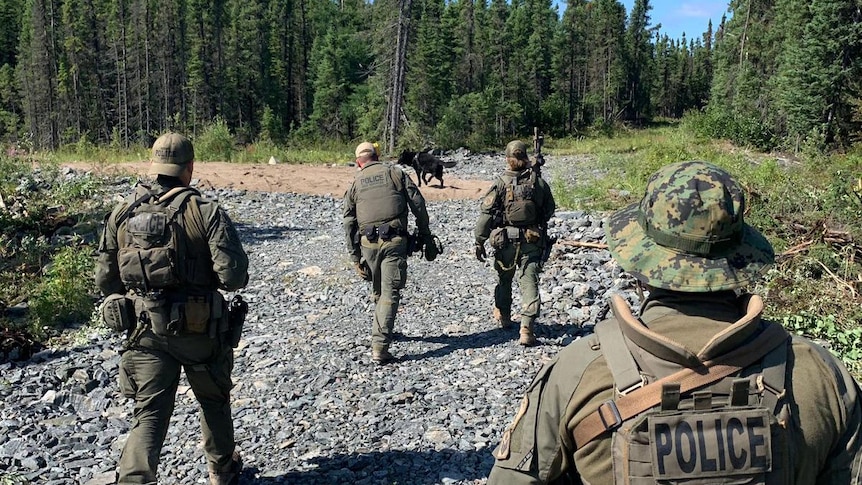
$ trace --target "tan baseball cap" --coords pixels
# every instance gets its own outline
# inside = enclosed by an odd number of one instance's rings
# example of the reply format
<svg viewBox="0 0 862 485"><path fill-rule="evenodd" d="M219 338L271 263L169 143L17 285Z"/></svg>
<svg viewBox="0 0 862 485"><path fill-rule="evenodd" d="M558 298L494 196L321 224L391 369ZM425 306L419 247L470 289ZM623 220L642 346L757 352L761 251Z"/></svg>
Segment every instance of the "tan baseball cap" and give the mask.
<svg viewBox="0 0 862 485"><path fill-rule="evenodd" d="M364 142L359 144L356 148L355 153L356 158L363 156L372 156L376 155L376 151L375 147L372 143L368 142Z"/></svg>
<svg viewBox="0 0 862 485"><path fill-rule="evenodd" d="M517 159L526 160L528 159L527 152L527 148L526 144L519 140L513 140L507 144L506 149L506 157L517 158Z"/></svg>
<svg viewBox="0 0 862 485"><path fill-rule="evenodd" d="M178 177L185 171L187 164L194 159L194 150L192 144L189 139L182 135L170 132L159 137L153 145L152 150L151 165L149 171L149 175L164 175L174 177Z"/></svg>

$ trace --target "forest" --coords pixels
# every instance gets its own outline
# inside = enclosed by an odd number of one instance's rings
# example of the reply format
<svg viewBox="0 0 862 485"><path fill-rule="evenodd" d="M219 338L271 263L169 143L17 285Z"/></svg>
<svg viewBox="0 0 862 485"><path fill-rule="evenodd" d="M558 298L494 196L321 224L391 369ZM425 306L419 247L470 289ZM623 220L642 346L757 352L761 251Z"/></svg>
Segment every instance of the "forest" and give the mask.
<svg viewBox="0 0 862 485"><path fill-rule="evenodd" d="M538 127L555 137L578 137L624 125L639 126L692 112L704 134L763 149L831 150L849 147L859 138L862 113L862 17L858 0L730 0L726 17L695 38L670 39L651 18L651 0L637 0L629 13L618 0L572 0L558 5L549 0L261 0L0 0L0 141L25 149L53 149L80 142L123 147L146 145L167 129L196 134L214 123L226 124L238 146L262 141L292 145L376 139L390 152L405 145L485 148Z"/></svg>

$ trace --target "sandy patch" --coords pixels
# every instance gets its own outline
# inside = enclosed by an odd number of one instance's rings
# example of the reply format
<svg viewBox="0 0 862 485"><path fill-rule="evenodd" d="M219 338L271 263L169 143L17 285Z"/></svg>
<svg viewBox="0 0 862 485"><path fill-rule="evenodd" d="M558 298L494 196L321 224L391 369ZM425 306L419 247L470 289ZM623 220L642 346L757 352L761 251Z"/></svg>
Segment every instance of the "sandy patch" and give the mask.
<svg viewBox="0 0 862 485"><path fill-rule="evenodd" d="M357 169L352 167L326 165L262 164L244 164L217 162L195 162L194 178L199 180L196 186L201 189L218 188L242 189L251 191L284 192L341 197L351 182ZM435 180L430 187L423 185L421 191L426 200L450 200L479 199L490 186L492 182L477 180L460 180L447 176L445 180L446 186L440 189ZM68 164L72 168L91 171L95 173L116 175L127 174L145 175L148 167L148 162L109 164L82 163Z"/></svg>

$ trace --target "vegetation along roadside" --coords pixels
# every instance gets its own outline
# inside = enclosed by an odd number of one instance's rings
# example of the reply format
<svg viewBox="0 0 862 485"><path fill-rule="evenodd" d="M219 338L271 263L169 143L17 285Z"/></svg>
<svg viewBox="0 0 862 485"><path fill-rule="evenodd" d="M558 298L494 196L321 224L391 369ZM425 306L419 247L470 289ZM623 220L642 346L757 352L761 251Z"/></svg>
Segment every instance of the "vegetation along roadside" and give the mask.
<svg viewBox="0 0 862 485"><path fill-rule="evenodd" d="M747 220L764 232L776 248L778 261L758 290L767 294L767 315L784 323L789 329L820 340L841 357L857 377L862 376L862 328L862 230L862 153L854 151L832 155L786 156L746 150L698 135L698 115L691 115L680 125L671 125L586 138L548 139L546 146L549 155L581 155L596 178L575 181L559 176L553 189L561 207L602 212L639 200L649 174L666 163L689 159L709 160L729 170L742 181L748 192ZM107 208L105 201L119 189L112 180L101 180L91 176L72 176L61 168L60 160L90 160L106 162L135 159L129 152L75 144L39 158L37 165L33 158L0 156L0 250L3 256L0 271L0 360L24 359L43 345L62 345L71 332L90 322L97 295L92 283L92 255L99 225ZM231 144L226 160L265 161L273 149L285 160L311 162L341 160L344 152L336 148L299 151L277 146L234 148ZM202 151L202 156L216 160L215 152Z"/></svg>

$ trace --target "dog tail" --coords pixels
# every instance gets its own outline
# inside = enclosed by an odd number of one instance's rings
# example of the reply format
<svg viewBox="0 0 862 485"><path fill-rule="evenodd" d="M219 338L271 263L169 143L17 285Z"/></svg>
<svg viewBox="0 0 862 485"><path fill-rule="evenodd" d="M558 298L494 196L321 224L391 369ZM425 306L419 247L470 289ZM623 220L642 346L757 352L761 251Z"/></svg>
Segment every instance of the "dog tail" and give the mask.
<svg viewBox="0 0 862 485"><path fill-rule="evenodd" d="M457 161L441 161L442 166L446 168L451 168L457 165Z"/></svg>

